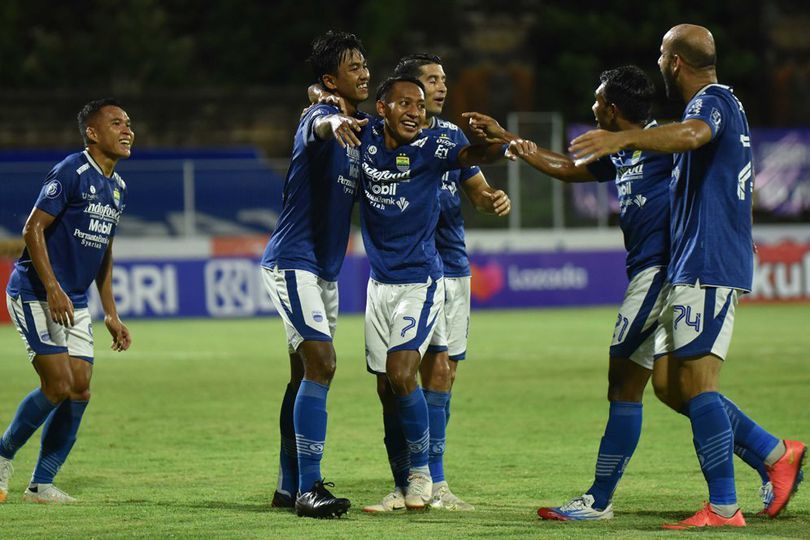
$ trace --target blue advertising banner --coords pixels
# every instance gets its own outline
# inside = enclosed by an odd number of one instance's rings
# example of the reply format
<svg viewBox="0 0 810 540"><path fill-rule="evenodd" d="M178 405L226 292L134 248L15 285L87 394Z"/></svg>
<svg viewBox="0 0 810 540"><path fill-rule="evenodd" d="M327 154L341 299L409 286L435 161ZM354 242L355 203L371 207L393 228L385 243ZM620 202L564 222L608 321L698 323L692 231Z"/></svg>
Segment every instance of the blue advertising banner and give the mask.
<svg viewBox="0 0 810 540"><path fill-rule="evenodd" d="M276 312L264 288L258 259L249 257L229 257L208 259L116 261L113 273L113 287L119 313L123 318L208 317L221 318L272 315ZM502 308L615 304L620 302L627 282L624 272L624 254L620 251L598 252L560 252L472 256L472 304L474 308ZM361 313L365 310L366 286L369 274L368 260L363 256L347 256L339 279L340 313ZM101 306L95 287L90 288L90 308L95 318L101 315Z"/></svg>

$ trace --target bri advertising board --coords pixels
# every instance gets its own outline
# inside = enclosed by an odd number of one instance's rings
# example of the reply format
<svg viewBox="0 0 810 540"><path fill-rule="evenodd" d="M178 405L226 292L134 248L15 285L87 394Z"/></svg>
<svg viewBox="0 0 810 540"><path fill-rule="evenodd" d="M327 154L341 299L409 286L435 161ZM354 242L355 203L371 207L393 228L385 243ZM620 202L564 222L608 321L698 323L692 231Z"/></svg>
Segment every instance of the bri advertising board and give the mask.
<svg viewBox="0 0 810 540"><path fill-rule="evenodd" d="M212 258L135 260L117 261L113 273L113 288L120 316L125 319L195 317L228 318L273 315L275 310L264 288L258 258L233 256ZM620 250L598 251L557 251L522 253L489 253L472 255L471 301L473 309L492 309L616 305L621 302L627 282L624 267L624 252ZM744 297L745 302L783 302L810 301L810 244L784 242L759 246L755 271L753 293ZM366 286L369 274L368 260L362 255L349 255L346 260L339 280L341 313L361 313L365 310ZM96 319L102 315L101 304L94 286L90 288L90 309ZM0 283L4 286L11 268L11 261L0 259ZM0 322L9 322L4 301L0 307Z"/></svg>

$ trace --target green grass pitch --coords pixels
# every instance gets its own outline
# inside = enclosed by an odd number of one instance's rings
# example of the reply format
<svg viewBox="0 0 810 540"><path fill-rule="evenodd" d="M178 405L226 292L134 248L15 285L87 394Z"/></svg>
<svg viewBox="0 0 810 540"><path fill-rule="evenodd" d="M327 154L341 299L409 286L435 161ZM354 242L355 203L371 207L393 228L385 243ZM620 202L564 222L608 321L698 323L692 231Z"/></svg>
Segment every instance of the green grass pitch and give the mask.
<svg viewBox="0 0 810 540"><path fill-rule="evenodd" d="M477 507L475 513L434 512L364 515L361 506L377 501L390 490L391 481L383 445L381 414L372 377L365 371L361 317L341 317L337 335L338 369L329 398L329 427L323 471L336 484L335 493L352 499L353 509L344 519L327 521L304 519L269 507L277 476L278 409L289 371L282 327L278 319L131 322L134 344L128 353L112 354L103 325L96 325L97 349L92 399L73 452L56 483L82 501L75 506L53 507L22 504L21 495L38 454L38 434L18 453L8 502L0 506L0 538L492 538L648 538L690 534L659 530L660 523L684 517L697 510L708 495L694 454L688 420L665 409L647 389L642 439L614 498L615 520L598 523L540 522L535 513L537 506L560 504L589 487L606 415L606 356L615 315L613 308L474 312L468 358L461 364L454 394L446 457L447 476L454 491ZM810 441L810 308L806 305L767 306L740 306L731 350L721 378L721 390L776 436ZM810 487L798 492L784 516L774 521L757 517L759 476L735 459L738 495L750 527L744 530L703 532L700 538L742 536L754 538L810 538ZM39 383L13 327L0 326L0 429L7 425L21 397Z"/></svg>

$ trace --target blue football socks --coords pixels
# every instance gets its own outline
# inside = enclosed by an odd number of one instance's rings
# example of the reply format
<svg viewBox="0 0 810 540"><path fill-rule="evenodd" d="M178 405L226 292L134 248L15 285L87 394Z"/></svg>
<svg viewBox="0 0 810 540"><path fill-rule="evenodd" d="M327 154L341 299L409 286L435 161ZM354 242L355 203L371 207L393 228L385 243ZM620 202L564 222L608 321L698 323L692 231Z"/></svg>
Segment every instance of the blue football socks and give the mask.
<svg viewBox="0 0 810 540"><path fill-rule="evenodd" d="M704 392L691 399L687 405L693 433L694 442L701 468L708 485L709 493L709 500L713 507L734 507L737 503L734 480L733 455L734 438L729 418L719 392Z"/></svg>
<svg viewBox="0 0 810 540"><path fill-rule="evenodd" d="M322 480L320 465L323 455L327 425L327 419L326 400L329 387L315 382L304 379L301 383L295 400L294 415L294 421L299 477L299 492L303 493L311 490L315 482Z"/></svg>
<svg viewBox="0 0 810 540"><path fill-rule="evenodd" d="M281 493L292 497L296 496L298 489L298 465L296 447L295 430L293 418L294 405L297 393L297 387L290 383L286 387L282 403L279 420L281 443L279 477L277 490Z"/></svg>
<svg viewBox="0 0 810 540"><path fill-rule="evenodd" d="M384 413L383 417L384 427L384 442L393 478L396 486L404 490L408 483L408 477L410 465L410 457L407 442L404 435L398 414L388 414Z"/></svg>
<svg viewBox="0 0 810 540"><path fill-rule="evenodd" d="M767 472L765 468L765 462L771 452L780 444L780 440L763 429L739 409L736 404L724 396L720 395L723 406L729 418L734 435L734 444L746 450L745 455L738 455L762 475L764 470L764 481L767 481Z"/></svg>
<svg viewBox="0 0 810 540"><path fill-rule="evenodd" d="M604 435L601 440L597 462L594 482L590 489L586 492L594 497L593 509L604 510L609 504L626 467L636 448L640 437L642 424L642 403L614 401L610 403L609 416Z"/></svg>
<svg viewBox="0 0 810 540"><path fill-rule="evenodd" d="M89 401L75 401L66 399L51 412L44 425L41 440L41 449L31 482L35 484L46 483L53 483L54 478L66 460L76 440L83 415L88 405Z"/></svg>
<svg viewBox="0 0 810 540"><path fill-rule="evenodd" d="M0 456L9 459L13 459L18 449L22 447L46 419L56 406L47 399L41 389L37 388L26 396L21 402L11 423L0 440Z"/></svg>
<svg viewBox="0 0 810 540"><path fill-rule="evenodd" d="M429 441L428 414L426 400L421 390L418 386L415 390L406 396L397 396L401 426L409 449L410 463L411 469L418 468L428 468L428 451Z"/></svg>
<svg viewBox="0 0 810 540"><path fill-rule="evenodd" d="M427 390L428 389L422 389L427 405L429 422L429 465L432 481L436 483L446 480L443 467L443 458L445 449L446 433L446 421L447 423L446 410L450 397L450 393Z"/></svg>

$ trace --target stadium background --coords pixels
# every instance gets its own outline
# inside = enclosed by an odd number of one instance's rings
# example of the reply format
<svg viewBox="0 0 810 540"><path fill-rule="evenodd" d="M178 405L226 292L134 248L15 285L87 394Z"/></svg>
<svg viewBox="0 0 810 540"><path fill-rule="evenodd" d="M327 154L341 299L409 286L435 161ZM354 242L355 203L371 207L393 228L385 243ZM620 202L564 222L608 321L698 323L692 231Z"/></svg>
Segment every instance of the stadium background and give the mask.
<svg viewBox="0 0 810 540"><path fill-rule="evenodd" d="M810 13L801 1L691 2L580 2L575 10L568 3L520 0L506 14L492 3L469 0L438 2L393 0L389 2L204 2L139 0L117 3L99 0L65 3L7 0L0 9L0 61L4 67L0 91L0 233L5 247L0 282L19 249L19 233L46 171L68 152L78 149L74 112L88 99L112 94L126 104L137 134L133 157L118 167L132 188L116 244L116 289L123 317L244 316L272 312L254 266L280 211L280 193L294 130L311 76L305 61L312 37L332 27L354 31L365 40L373 85L385 77L402 54L426 50L441 55L450 80L445 117L458 122L464 110L484 111L542 145L561 150L572 135L592 124L592 93L601 70L626 63L640 64L661 87L656 63L661 34L674 23L689 20L712 28L718 45L720 81L733 86L745 105L752 125L757 172L756 216L760 263L753 298L772 300L810 300L810 104L804 95L810 84ZM507 220L478 215L464 207L474 268L475 307L534 307L617 303L625 285L614 187L606 185L563 186L520 164L487 167L490 182L509 191L516 209ZM367 268L359 236L355 233L341 281L343 312L362 312ZM656 116L664 120L678 118L679 106L666 101L660 88Z"/></svg>
<svg viewBox="0 0 810 540"><path fill-rule="evenodd" d="M115 291L120 312L133 331L134 347L124 355L112 354L99 337L92 404L75 451L59 478L60 486L83 501L80 506L48 509L18 504L37 452L34 440L18 455L10 500L4 505L0 536L185 538L284 537L333 538L571 538L650 538L662 523L693 511L705 489L684 419L668 411L647 393L643 438L617 494L617 519L604 524L539 524L534 513L539 505L563 503L592 476L595 451L604 425L605 356L617 305L626 284L613 192L607 185L566 187L519 165L488 167L489 182L508 190L517 207L509 219L480 216L464 208L474 266L474 307L470 352L455 388L447 463L455 491L477 505L476 513L369 517L356 512L337 523L313 523L270 511L278 448L277 409L288 373L283 331L278 321L247 317L273 314L259 280L256 259L275 223L293 134L311 77L304 63L312 37L330 28L354 31L364 39L375 86L404 54L429 50L443 57L450 88L445 117L457 122L465 109L489 113L545 146L562 149L572 134L593 124L590 108L598 75L605 68L632 62L647 70L659 88L656 117L677 120L680 106L665 102L656 63L661 35L673 24L688 21L709 26L718 42L720 80L735 87L751 119L757 171L756 235L759 248L755 290L741 309L723 389L775 434L808 440L810 421L803 411L810 377L807 366L810 283L810 11L805 2L788 0L512 2L399 0L378 1L110 0L3 0L0 9L0 287L20 249L20 230L49 167L80 147L74 114L87 100L113 94L127 106L137 134L133 158L118 165L131 190L116 241ZM340 365L330 398L330 431L324 471L357 506L377 501L389 486L377 402L362 360L362 315L367 265L357 233L341 276L341 322L336 344ZM6 422L37 379L0 302L0 421ZM810 527L806 492L800 492L786 517L772 523L755 517L757 477L738 463L738 490L750 527L735 536L805 538Z"/></svg>

